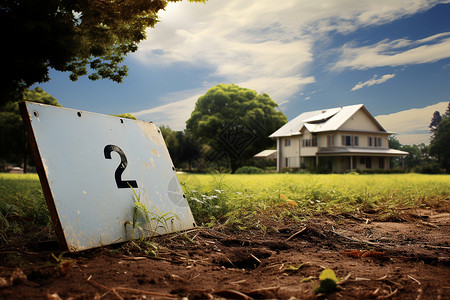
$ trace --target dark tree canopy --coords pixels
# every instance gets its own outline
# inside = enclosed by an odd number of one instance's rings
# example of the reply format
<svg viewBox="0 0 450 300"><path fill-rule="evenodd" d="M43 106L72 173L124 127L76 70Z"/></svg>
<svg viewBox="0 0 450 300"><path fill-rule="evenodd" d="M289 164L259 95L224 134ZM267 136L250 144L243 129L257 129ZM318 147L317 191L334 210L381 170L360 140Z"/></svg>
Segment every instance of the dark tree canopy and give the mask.
<svg viewBox="0 0 450 300"><path fill-rule="evenodd" d="M429 126L430 130L431 133L435 133L437 128L439 124L442 119L442 116L441 116L439 111L435 111L433 114L431 121Z"/></svg>
<svg viewBox="0 0 450 300"><path fill-rule="evenodd" d="M49 81L49 68L70 72L70 78L75 81L79 76L88 75L91 80L101 79L110 79L119 83L127 74L127 67L121 64L128 53L136 51L138 43L146 38L145 32L146 28L154 26L158 20L157 12L165 8L168 2L176 2L181 0L22 0L0 0L1 4L0 13L0 31L2 39L3 60L1 77L2 87L0 95L0 104L10 101L22 100L24 92L35 83ZM188 0L192 2L205 2L205 0Z"/></svg>
<svg viewBox="0 0 450 300"><path fill-rule="evenodd" d="M259 94L255 91L232 84L220 84L213 87L197 100L195 108L186 124L186 130L202 144L208 146L211 160L225 157L230 161L233 172L241 160L248 159L258 152L272 146L274 142L268 136L287 122L286 116L282 112L274 110L278 105L266 94Z"/></svg>
<svg viewBox="0 0 450 300"><path fill-rule="evenodd" d="M438 160L443 168L449 172L450 168L450 116L445 116L441 121L438 126L433 139L431 141L429 149L431 155L435 156Z"/></svg>

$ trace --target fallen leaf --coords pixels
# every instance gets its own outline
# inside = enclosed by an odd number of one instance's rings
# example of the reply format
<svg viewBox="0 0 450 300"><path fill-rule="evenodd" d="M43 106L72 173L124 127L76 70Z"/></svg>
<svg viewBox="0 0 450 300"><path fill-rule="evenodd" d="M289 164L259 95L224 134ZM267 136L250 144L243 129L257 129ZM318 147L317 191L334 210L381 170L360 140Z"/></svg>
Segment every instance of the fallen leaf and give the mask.
<svg viewBox="0 0 450 300"><path fill-rule="evenodd" d="M321 281L326 279L330 279L337 283L339 280L336 276L334 271L331 269L326 269L322 271L319 277L319 278Z"/></svg>
<svg viewBox="0 0 450 300"><path fill-rule="evenodd" d="M386 252L374 251L367 251L363 253L362 253L361 257L369 257L378 258L382 259L387 257L385 253Z"/></svg>
<svg viewBox="0 0 450 300"><path fill-rule="evenodd" d="M295 201L291 200L286 200L287 203L292 206L298 206L298 205Z"/></svg>

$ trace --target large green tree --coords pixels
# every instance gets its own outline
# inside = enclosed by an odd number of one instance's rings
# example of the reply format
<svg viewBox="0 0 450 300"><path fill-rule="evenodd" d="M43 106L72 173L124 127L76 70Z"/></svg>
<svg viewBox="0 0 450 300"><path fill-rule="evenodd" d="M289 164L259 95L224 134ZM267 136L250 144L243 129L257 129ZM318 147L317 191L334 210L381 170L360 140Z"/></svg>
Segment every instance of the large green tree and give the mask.
<svg viewBox="0 0 450 300"><path fill-rule="evenodd" d="M197 100L195 108L186 124L186 130L203 145L205 145L205 154L207 159L214 161L224 160L229 162L231 168L234 172L241 163L263 149L273 146L274 141L268 136L287 122L287 118L282 112L275 110L277 104L266 94L258 94L253 90L240 87L234 84L220 84L213 87Z"/></svg>
<svg viewBox="0 0 450 300"><path fill-rule="evenodd" d="M61 71L69 71L71 80L76 80L80 76L89 74L89 78L93 80L104 78L119 82L127 75L127 67L121 64L128 53L136 51L138 43L146 38L145 30L149 27L153 27L158 21L157 13L170 2L177 2L182 0L0 0L0 34L2 41L3 62L1 75L0 104L13 100L22 100L27 89L35 83L49 81L49 68ZM205 0L188 0L192 2L205 2Z"/></svg>
<svg viewBox="0 0 450 300"><path fill-rule="evenodd" d="M435 156L438 160L442 168L446 169L447 172L450 172L450 116L445 116L440 122L434 135L434 137L431 141L429 149L431 155Z"/></svg>
<svg viewBox="0 0 450 300"><path fill-rule="evenodd" d="M29 155L26 145L27 145L27 140L23 123L19 109L18 103L14 102L8 102L0 105L0 167L7 162L15 164L23 164L26 169L26 162ZM57 106L61 106L54 97L51 96L40 87L36 87L35 89L26 91L25 94L24 100L34 102L47 104Z"/></svg>

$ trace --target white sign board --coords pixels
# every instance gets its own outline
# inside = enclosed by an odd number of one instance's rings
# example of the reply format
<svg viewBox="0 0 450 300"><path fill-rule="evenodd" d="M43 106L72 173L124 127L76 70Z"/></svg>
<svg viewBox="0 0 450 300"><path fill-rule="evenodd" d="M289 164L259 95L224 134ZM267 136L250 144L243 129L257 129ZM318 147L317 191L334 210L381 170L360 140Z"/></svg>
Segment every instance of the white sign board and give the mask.
<svg viewBox="0 0 450 300"><path fill-rule="evenodd" d="M60 244L72 252L127 241L131 239L189 229L195 226L195 222L177 177L169 154L159 128L151 123L28 102L22 102L21 107L22 115L29 134L40 179Z"/></svg>

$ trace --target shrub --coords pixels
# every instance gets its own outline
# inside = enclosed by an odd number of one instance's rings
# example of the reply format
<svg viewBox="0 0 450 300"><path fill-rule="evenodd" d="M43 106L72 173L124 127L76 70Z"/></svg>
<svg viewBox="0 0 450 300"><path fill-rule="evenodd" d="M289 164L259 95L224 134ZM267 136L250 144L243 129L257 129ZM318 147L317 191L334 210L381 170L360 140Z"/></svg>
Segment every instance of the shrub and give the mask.
<svg viewBox="0 0 450 300"><path fill-rule="evenodd" d="M260 174L265 172L261 169L253 166L245 166L238 169L237 168L236 174Z"/></svg>

